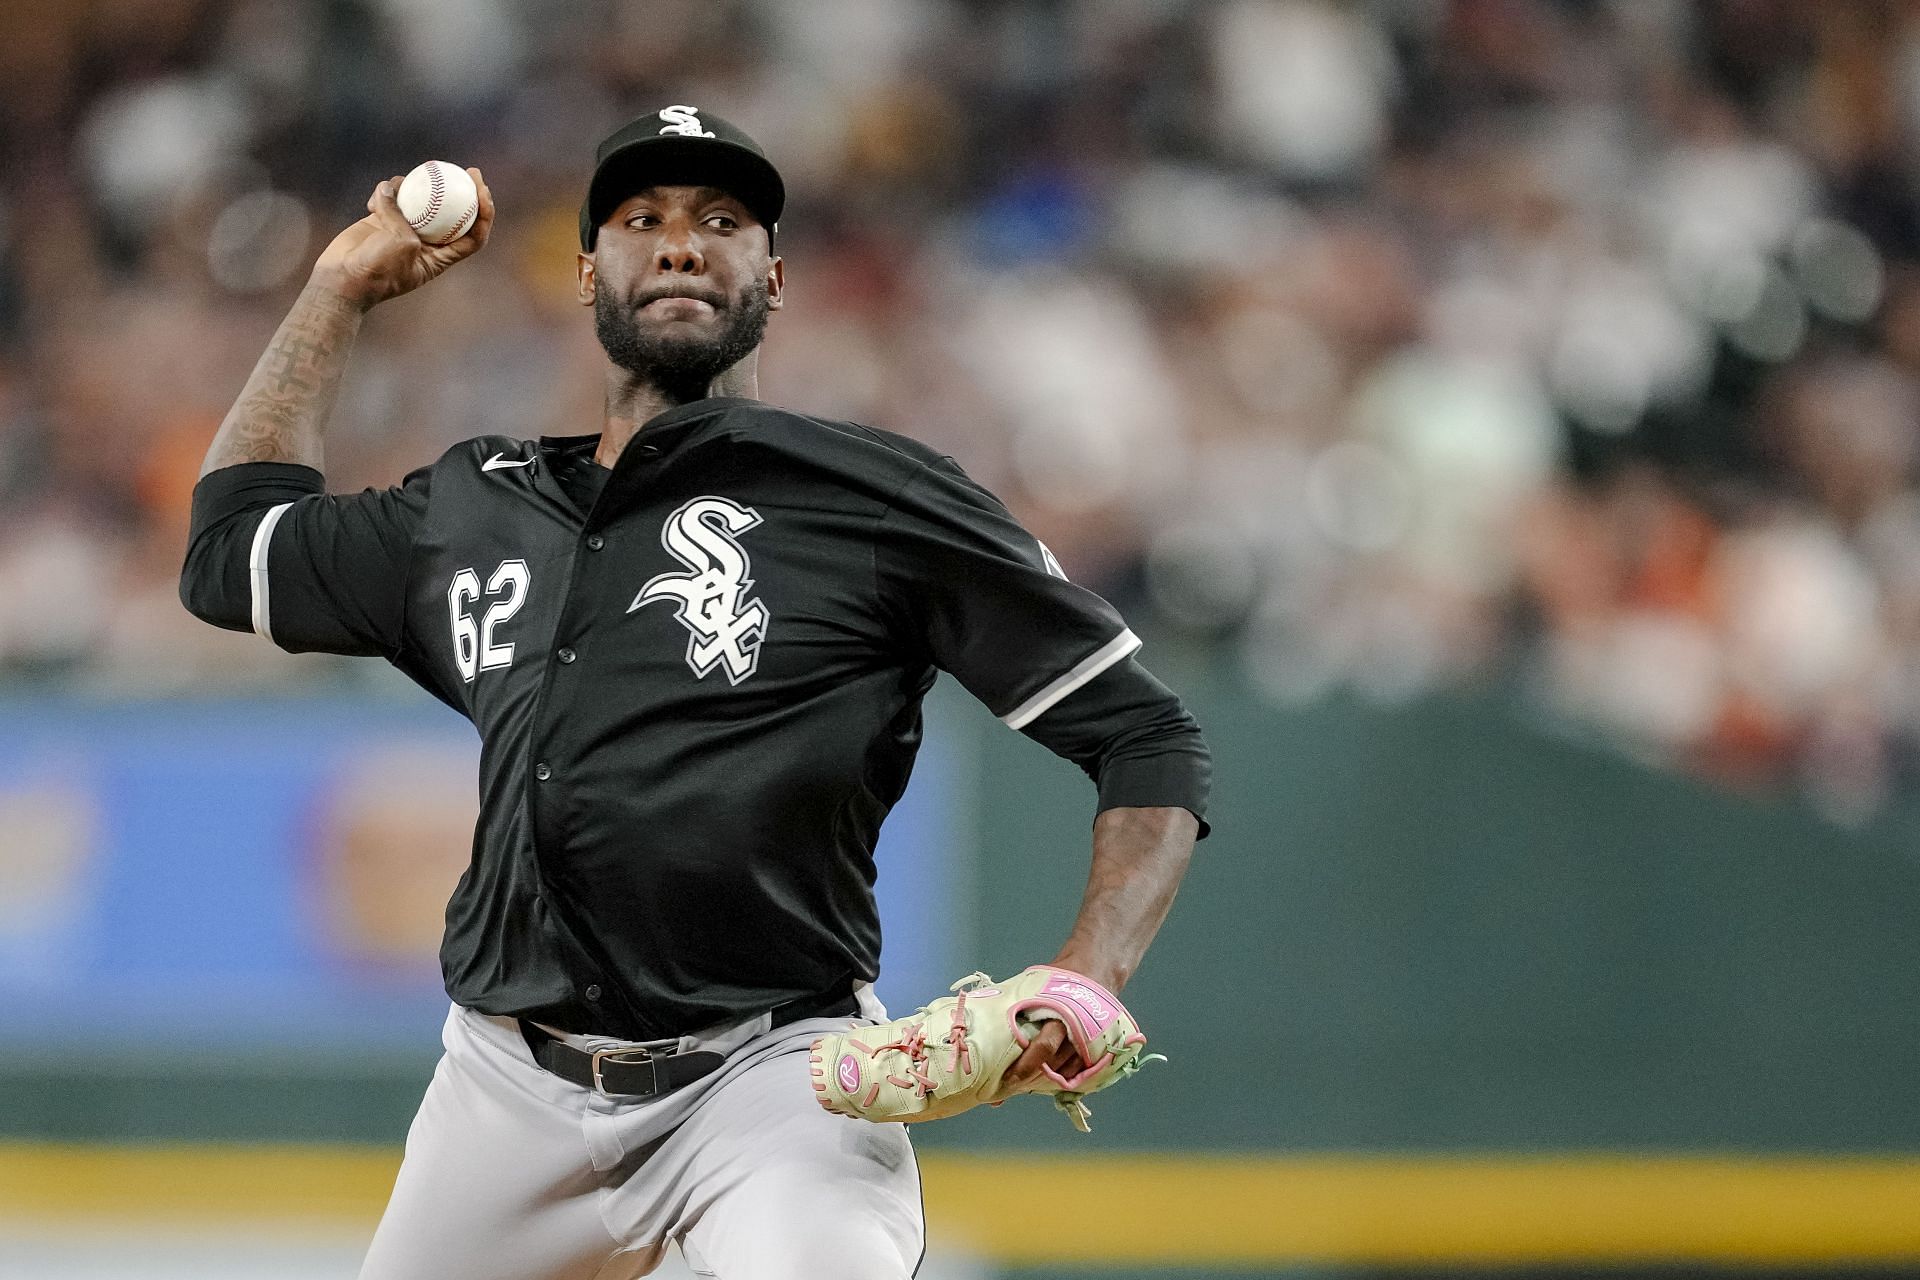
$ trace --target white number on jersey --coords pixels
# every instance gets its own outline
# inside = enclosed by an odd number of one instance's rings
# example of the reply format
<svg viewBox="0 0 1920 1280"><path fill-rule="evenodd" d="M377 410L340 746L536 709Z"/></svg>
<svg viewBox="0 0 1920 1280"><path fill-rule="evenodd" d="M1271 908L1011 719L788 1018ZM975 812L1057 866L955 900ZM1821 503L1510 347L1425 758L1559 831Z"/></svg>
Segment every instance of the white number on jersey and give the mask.
<svg viewBox="0 0 1920 1280"><path fill-rule="evenodd" d="M512 642L496 643L495 628L515 615L523 605L530 582L530 572L524 560L512 559L499 564L485 584L485 595L490 601L478 625L466 607L481 600L483 594L480 577L472 568L463 568L454 574L448 590L449 611L455 661L463 680L471 683L479 671L506 668L513 662L515 647Z"/></svg>

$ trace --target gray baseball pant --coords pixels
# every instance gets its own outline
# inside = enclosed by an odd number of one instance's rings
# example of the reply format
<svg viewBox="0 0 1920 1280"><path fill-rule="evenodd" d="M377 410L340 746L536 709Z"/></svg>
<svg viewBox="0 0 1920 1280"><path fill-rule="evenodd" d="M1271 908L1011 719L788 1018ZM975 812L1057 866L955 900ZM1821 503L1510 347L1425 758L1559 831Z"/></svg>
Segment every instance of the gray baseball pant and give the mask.
<svg viewBox="0 0 1920 1280"><path fill-rule="evenodd" d="M361 1280L620 1280L649 1274L675 1241L696 1274L723 1280L907 1280L925 1251L918 1167L903 1125L873 1123L828 1114L813 1099L807 1050L814 1037L857 1021L846 1017L803 1020L769 1031L769 1015L682 1040L682 1047L724 1051L728 1060L712 1075L658 1099L625 1100L576 1086L536 1065L513 1019L489 1016L455 1005L442 1031L445 1051L408 1135L403 1166L360 1273Z"/></svg>

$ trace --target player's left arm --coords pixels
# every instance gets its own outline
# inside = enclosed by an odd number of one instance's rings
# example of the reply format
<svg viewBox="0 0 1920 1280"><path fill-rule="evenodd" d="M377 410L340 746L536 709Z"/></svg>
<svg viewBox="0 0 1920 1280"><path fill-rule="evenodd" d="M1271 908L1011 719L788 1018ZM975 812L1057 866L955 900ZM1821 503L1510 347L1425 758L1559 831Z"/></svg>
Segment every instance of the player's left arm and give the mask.
<svg viewBox="0 0 1920 1280"><path fill-rule="evenodd" d="M999 502L947 458L927 466L897 492L875 538L875 576L900 628L1006 723L1080 766L1099 787L1091 872L1081 908L1055 963L1117 991L1131 977L1168 911L1197 839L1205 836L1212 761L1198 727L1176 696L1134 660L1141 643L1106 601L1067 580L1052 557ZM1016 1085L1037 1077L1041 1065L1071 1066L1062 1023L1048 1022L1009 1074Z"/></svg>
<svg viewBox="0 0 1920 1280"><path fill-rule="evenodd" d="M1197 725L1176 696L1130 657L1110 668L1021 730L1082 768L1099 787L1099 809L1093 825L1092 864L1084 897L1068 938L1052 961L1118 992L1131 977L1167 915L1201 834L1211 780L1211 756ZM1047 1023L1006 1076L1016 1087L1038 1076L1043 1063L1069 1075L1074 1054L1066 1045L1064 1023Z"/></svg>

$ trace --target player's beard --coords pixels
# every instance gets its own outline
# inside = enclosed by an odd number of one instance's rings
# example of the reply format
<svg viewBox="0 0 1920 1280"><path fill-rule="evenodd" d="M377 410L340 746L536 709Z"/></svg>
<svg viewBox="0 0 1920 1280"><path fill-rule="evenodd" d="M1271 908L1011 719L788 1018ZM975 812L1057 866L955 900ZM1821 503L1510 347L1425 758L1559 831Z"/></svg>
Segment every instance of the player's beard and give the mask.
<svg viewBox="0 0 1920 1280"><path fill-rule="evenodd" d="M716 331L701 333L682 323L654 327L643 322L633 309L602 291L595 298L595 334L611 362L682 403L707 396L713 380L753 351L764 339L770 308L766 282L757 279L749 283L741 295L719 312L724 324Z"/></svg>

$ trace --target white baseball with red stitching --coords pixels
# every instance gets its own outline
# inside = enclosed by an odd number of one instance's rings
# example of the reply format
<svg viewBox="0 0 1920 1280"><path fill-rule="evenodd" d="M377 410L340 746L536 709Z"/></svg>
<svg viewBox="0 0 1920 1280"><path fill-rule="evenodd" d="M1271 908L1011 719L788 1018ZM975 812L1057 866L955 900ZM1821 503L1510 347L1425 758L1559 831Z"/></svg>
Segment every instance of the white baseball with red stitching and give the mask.
<svg viewBox="0 0 1920 1280"><path fill-rule="evenodd" d="M459 238L471 227L479 211L478 189L470 175L463 169L447 162L430 160L414 168L402 181L395 200L401 213L426 244L443 245Z"/></svg>

